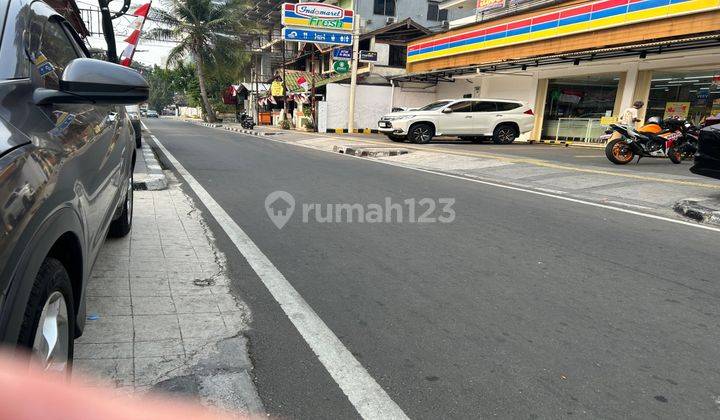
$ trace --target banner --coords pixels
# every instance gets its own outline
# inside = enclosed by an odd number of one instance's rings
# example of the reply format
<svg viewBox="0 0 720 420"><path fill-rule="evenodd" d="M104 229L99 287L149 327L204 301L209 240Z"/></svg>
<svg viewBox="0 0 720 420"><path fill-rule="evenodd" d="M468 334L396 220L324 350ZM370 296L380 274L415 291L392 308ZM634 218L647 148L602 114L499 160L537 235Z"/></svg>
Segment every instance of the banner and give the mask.
<svg viewBox="0 0 720 420"><path fill-rule="evenodd" d="M667 102L665 108L664 119L676 118L679 119L686 119L689 113L691 102Z"/></svg>
<svg viewBox="0 0 720 420"><path fill-rule="evenodd" d="M120 64L128 67L131 65L134 54L139 41L143 26L152 3L150 2L140 6L129 15L136 16L136 17L130 27L134 29L129 36L124 41L128 43L124 49L120 57Z"/></svg>
<svg viewBox="0 0 720 420"><path fill-rule="evenodd" d="M490 10L497 9L505 7L505 0L477 0L476 5L476 10L478 13L483 12Z"/></svg>
<svg viewBox="0 0 720 420"><path fill-rule="evenodd" d="M280 80L276 80L272 82L271 87L271 95L274 96L282 96L284 95L283 82L279 81Z"/></svg>

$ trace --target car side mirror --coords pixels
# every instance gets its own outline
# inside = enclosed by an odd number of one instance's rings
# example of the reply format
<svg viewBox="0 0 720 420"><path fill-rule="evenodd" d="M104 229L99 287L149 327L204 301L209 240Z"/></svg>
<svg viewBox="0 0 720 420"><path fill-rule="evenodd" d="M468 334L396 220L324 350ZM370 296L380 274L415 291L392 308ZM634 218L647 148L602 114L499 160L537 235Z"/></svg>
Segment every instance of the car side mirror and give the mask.
<svg viewBox="0 0 720 420"><path fill-rule="evenodd" d="M108 62L89 58L78 58L73 60L66 66L61 77L58 90L40 88L36 89L33 95L34 102L39 105L58 103L130 104L136 104L147 100L149 95L149 87L144 77L131 68Z"/></svg>
<svg viewBox="0 0 720 420"><path fill-rule="evenodd" d="M441 112L445 114L450 114L454 111L450 108L446 108L441 111Z"/></svg>

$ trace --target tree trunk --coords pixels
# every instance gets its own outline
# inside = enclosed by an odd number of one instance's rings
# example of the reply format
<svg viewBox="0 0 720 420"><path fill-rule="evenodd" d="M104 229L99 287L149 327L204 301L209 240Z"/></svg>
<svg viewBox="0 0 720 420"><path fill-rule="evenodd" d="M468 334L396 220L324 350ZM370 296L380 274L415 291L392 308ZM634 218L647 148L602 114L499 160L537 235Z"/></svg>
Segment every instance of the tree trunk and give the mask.
<svg viewBox="0 0 720 420"><path fill-rule="evenodd" d="M204 63L201 54L195 52L195 56L197 65L197 73L201 96L202 101L208 118L208 122L212 123L216 122L216 117L208 98L206 87L204 71Z"/></svg>

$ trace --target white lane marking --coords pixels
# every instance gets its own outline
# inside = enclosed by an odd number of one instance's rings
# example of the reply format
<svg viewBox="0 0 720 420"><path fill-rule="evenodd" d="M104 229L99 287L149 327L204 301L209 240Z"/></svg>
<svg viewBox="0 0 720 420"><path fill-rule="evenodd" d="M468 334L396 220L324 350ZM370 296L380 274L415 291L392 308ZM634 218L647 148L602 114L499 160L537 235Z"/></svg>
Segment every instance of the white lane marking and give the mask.
<svg viewBox="0 0 720 420"><path fill-rule="evenodd" d="M161 143L156 136L151 136L165 156L196 194L250 265L305 340L361 416L365 419L408 419L403 411L371 376L273 264L253 242L250 238L200 184Z"/></svg>
<svg viewBox="0 0 720 420"><path fill-rule="evenodd" d="M713 227L696 223L675 219L658 215L643 213L624 208L573 198L552 193L548 193L527 188L507 185L495 182L466 177L464 176L445 173L433 170L419 168L404 164L385 160L371 159L345 154L341 154L327 151L310 146L282 140L245 134L245 135L279 143L316 150L320 152L326 152L341 157L358 159L368 162L373 162L432 174L467 181L500 188L532 194L600 208L633 215L701 229L716 232L720 232L720 228Z"/></svg>
<svg viewBox="0 0 720 420"><path fill-rule="evenodd" d="M652 210L652 207L645 206L634 204L626 203L613 200L608 200L608 203L616 204L617 205L635 208L648 210Z"/></svg>
<svg viewBox="0 0 720 420"><path fill-rule="evenodd" d="M142 120L141 119L141 124L143 128L144 129L149 132L149 129L148 128Z"/></svg>

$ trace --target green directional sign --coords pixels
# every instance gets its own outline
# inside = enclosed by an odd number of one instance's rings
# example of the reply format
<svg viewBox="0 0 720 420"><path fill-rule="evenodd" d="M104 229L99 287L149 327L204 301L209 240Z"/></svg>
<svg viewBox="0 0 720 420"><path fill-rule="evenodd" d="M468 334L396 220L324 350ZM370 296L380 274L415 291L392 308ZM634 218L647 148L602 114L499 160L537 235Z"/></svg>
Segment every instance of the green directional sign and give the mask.
<svg viewBox="0 0 720 420"><path fill-rule="evenodd" d="M347 73L350 69L350 65L348 61L334 61L333 66L334 71L337 73L342 74Z"/></svg>

